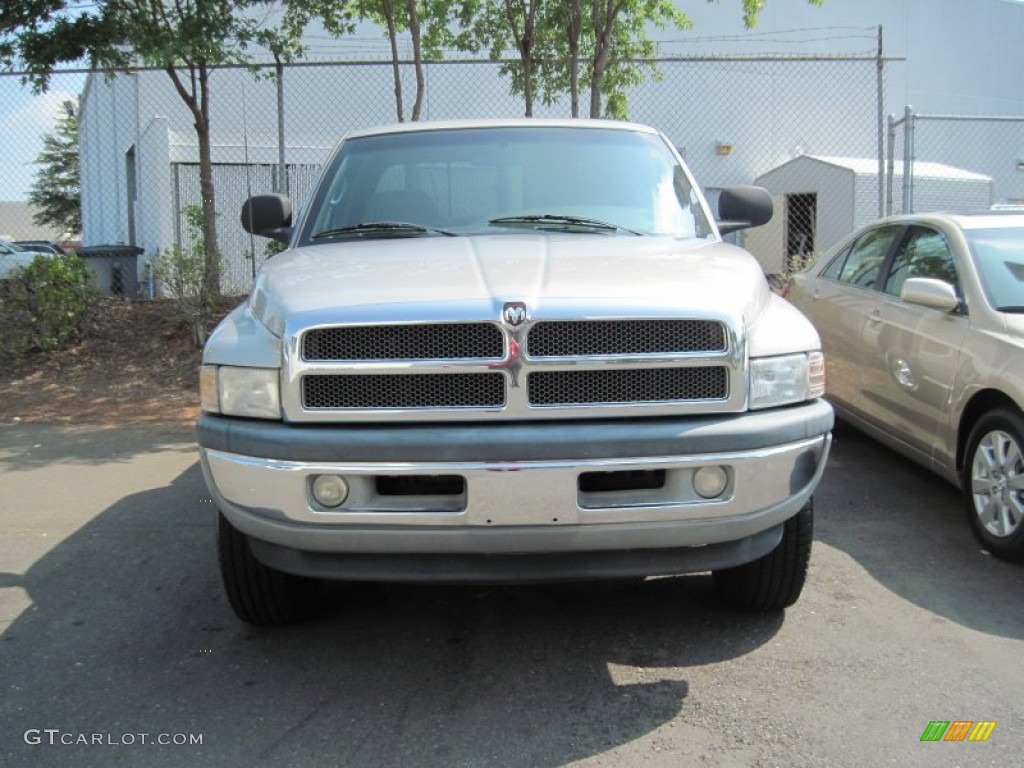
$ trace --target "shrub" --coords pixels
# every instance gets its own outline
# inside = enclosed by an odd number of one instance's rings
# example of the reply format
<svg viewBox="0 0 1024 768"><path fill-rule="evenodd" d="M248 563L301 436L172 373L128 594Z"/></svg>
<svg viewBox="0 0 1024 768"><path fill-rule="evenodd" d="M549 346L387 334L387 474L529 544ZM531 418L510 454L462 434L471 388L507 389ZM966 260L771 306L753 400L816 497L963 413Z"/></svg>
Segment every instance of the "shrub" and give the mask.
<svg viewBox="0 0 1024 768"><path fill-rule="evenodd" d="M276 240L270 240L265 246L264 254L266 258L270 258L287 249L287 244Z"/></svg>
<svg viewBox="0 0 1024 768"><path fill-rule="evenodd" d="M30 265L18 269L5 280L0 280L0 355L17 356L33 351L49 351L63 348L79 336L87 312L97 293L90 283L90 274L83 259L73 254L36 256Z"/></svg>
<svg viewBox="0 0 1024 768"><path fill-rule="evenodd" d="M201 347L205 342L207 331L215 310L216 297L210 295L205 283L205 249L202 237L202 206L187 206L184 211L192 246L175 245L161 253L153 262L154 273L160 287L160 293L171 300L176 321L182 326L188 328L197 347Z"/></svg>

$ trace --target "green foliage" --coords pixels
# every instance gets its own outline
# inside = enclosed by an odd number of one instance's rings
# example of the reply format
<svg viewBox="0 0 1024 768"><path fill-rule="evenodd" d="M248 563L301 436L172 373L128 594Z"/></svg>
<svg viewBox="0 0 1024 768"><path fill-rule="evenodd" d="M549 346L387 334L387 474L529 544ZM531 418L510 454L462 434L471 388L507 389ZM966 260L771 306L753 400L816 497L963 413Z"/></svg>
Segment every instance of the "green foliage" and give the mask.
<svg viewBox="0 0 1024 768"><path fill-rule="evenodd" d="M73 254L38 256L27 266L19 268L5 280L0 280L0 356L16 356L35 351L49 351L63 348L79 336L85 316L96 294L90 283L90 275L83 259Z"/></svg>
<svg viewBox="0 0 1024 768"><path fill-rule="evenodd" d="M509 78L511 91L524 98L526 114L531 114L536 100L549 106L565 95L570 96L572 116L628 118L628 91L650 77L657 79L661 76L652 61L657 52L649 30L669 27L691 29L691 19L671 0L466 0L441 4L447 6L449 35L441 38L445 44L470 53L486 51L493 60L502 60L501 74ZM754 27L767 0L742 0L743 23L749 28ZM590 90L589 108L579 109L580 91L585 85ZM806 0L813 5L821 5L824 0ZM511 52L518 60L508 61Z"/></svg>
<svg viewBox="0 0 1024 768"><path fill-rule="evenodd" d="M426 91L425 58L440 59L446 47L450 47L454 36L448 29L448 20L458 2L451 0L300 0L307 16L317 16L328 33L337 36L353 33L357 20L371 21L384 29L389 41L391 54L396 115L399 122L406 120L400 62L399 35L408 32L412 45L412 56L415 73L415 98L410 111L411 121L419 120L424 106Z"/></svg>
<svg viewBox="0 0 1024 768"><path fill-rule="evenodd" d="M450 21L461 30L447 41L467 52L487 51L492 60L504 60L514 50L519 60L503 63L501 73L509 78L512 92L524 98L527 115L532 113L533 103L538 100L549 105L568 93L573 103L573 116L578 116L579 91L583 82L589 84L591 93L589 113L591 117L602 117L601 102L606 101L605 115L620 118L627 116L626 90L644 81L645 74L657 74L653 65L637 61L655 55L655 45L647 33L650 28L689 28L692 22L668 0L569 0L469 0L451 13Z"/></svg>
<svg viewBox="0 0 1024 768"><path fill-rule="evenodd" d="M270 258L282 252L288 248L287 244L280 241L271 239L267 243L265 246L264 253L266 258Z"/></svg>
<svg viewBox="0 0 1024 768"><path fill-rule="evenodd" d="M192 246L183 247L178 244L166 250L153 261L153 270L161 294L167 296L171 301L176 321L183 327L188 328L197 347L201 347L205 341L209 324L212 319L218 296L209 292L206 279L206 251L203 238L204 213L202 206L192 205L182 209Z"/></svg>
<svg viewBox="0 0 1024 768"><path fill-rule="evenodd" d="M205 244L205 292L215 297L220 291L220 258L217 243L211 143L209 74L216 65L251 63L251 47L261 47L279 60L289 61L302 52L301 33L312 14L331 5L331 0L289 0L277 26L266 24L273 17L262 0L98 0L84 4L75 0L5 0L0 6L0 66L23 69L37 90L45 90L56 64L89 59L92 66L122 69L141 64L158 67L166 71L177 93L192 114L198 148L203 215L203 237Z"/></svg>
<svg viewBox="0 0 1024 768"><path fill-rule="evenodd" d="M742 0L743 10L743 18L744 24L747 29L753 29L757 24L760 12L763 10L766 4L766 0ZM823 4L824 0L807 0L808 4L818 6ZM720 0L708 0L709 3L716 3Z"/></svg>
<svg viewBox="0 0 1024 768"><path fill-rule="evenodd" d="M78 127L74 104L66 101L64 115L60 118L55 132L43 137L43 149L35 161L40 166L28 195L28 200L37 210L32 219L38 225L55 227L63 234L73 235L81 232L81 193L78 148Z"/></svg>
<svg viewBox="0 0 1024 768"><path fill-rule="evenodd" d="M775 292L783 295L787 293L793 277L797 274L806 270L815 264L819 254L814 252L790 254L785 260L783 271L775 274L767 275L771 289Z"/></svg>

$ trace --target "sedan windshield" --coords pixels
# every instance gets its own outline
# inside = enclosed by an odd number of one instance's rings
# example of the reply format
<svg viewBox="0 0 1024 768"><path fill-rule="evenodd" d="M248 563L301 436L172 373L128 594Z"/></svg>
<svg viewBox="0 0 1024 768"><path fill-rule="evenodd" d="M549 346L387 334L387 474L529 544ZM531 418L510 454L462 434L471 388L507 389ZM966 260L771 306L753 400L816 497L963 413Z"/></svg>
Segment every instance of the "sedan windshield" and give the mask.
<svg viewBox="0 0 1024 768"><path fill-rule="evenodd" d="M1001 228L995 229L969 230L965 233L970 244L986 296L993 307L1000 311L1015 312L1024 312L1024 228Z"/></svg>
<svg viewBox="0 0 1024 768"><path fill-rule="evenodd" d="M418 225L432 234L507 234L529 230L582 233L607 236L664 235L679 238L708 237L712 230L699 197L672 151L658 134L624 130L525 126L521 127L487 127L401 132L347 139L332 161L313 201L300 240L304 243L346 238L366 224Z"/></svg>

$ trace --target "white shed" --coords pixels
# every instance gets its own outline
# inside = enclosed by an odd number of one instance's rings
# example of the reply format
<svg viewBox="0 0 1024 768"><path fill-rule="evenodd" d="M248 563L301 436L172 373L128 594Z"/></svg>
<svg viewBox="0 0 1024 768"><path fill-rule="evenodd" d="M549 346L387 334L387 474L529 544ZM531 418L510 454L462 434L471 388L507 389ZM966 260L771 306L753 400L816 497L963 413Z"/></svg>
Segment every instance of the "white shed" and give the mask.
<svg viewBox="0 0 1024 768"><path fill-rule="evenodd" d="M760 261L767 274L783 273L791 261L825 251L856 228L879 217L879 171L877 159L801 155L759 176L754 183L765 188L772 194L776 213L770 223L747 233L744 244ZM918 161L914 163L913 208L916 212L953 209L964 210L988 208L992 201L993 182L991 177L939 163ZM893 176L894 212L901 212L903 177L902 162L896 162Z"/></svg>

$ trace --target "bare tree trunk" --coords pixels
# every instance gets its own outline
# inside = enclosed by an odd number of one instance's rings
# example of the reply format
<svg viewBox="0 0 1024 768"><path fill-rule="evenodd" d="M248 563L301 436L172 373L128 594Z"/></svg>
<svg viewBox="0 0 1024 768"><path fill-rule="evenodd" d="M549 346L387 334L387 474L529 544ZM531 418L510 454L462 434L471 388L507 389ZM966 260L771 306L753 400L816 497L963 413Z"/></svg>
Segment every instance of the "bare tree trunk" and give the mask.
<svg viewBox="0 0 1024 768"><path fill-rule="evenodd" d="M417 0L407 0L408 18L410 32L412 40L416 83L416 95L411 118L412 122L420 120L425 94L425 75L422 54L420 22L417 7Z"/></svg>
<svg viewBox="0 0 1024 768"><path fill-rule="evenodd" d="M614 38L615 21L626 0L592 0L592 18L595 35L595 47L591 79L590 118L601 118L601 100L605 82L605 76L611 57Z"/></svg>
<svg viewBox="0 0 1024 768"><path fill-rule="evenodd" d="M177 90L193 115L198 147L203 220L202 231L204 243L204 290L210 303L220 297L220 257L217 239L215 195L212 173L212 157L210 135L208 70L204 62L190 65L190 88L186 88L172 64L165 68Z"/></svg>
<svg viewBox="0 0 1024 768"><path fill-rule="evenodd" d="M534 96L533 91L533 80L532 61L536 15L539 5L539 0L528 0L528 4L525 8L521 0L505 0L506 15L519 54L523 72L523 87L526 117L532 117ZM517 10L522 13L523 21L523 26L520 30L516 23Z"/></svg>
<svg viewBox="0 0 1024 768"><path fill-rule="evenodd" d="M533 74L530 59L523 59L523 65L524 87L525 117L533 117Z"/></svg>
<svg viewBox="0 0 1024 768"><path fill-rule="evenodd" d="M381 6L384 12L392 57L392 68L396 110L398 122L404 122L404 112L402 88L397 39L397 30L393 3L389 0L382 0Z"/></svg>
<svg viewBox="0 0 1024 768"><path fill-rule="evenodd" d="M571 117L579 118L579 64L580 38L582 30L582 0L571 0L569 6L567 33L568 46L570 55L569 66L569 71L571 106Z"/></svg>
<svg viewBox="0 0 1024 768"><path fill-rule="evenodd" d="M196 129L199 148L200 172L200 185L203 202L203 231L205 254L204 281L208 298L211 302L220 297L220 257L216 224L215 190L213 181L209 110L209 94L208 71L204 63L199 68L200 100L200 118L197 122Z"/></svg>

